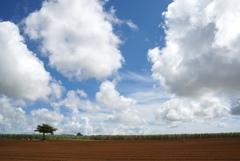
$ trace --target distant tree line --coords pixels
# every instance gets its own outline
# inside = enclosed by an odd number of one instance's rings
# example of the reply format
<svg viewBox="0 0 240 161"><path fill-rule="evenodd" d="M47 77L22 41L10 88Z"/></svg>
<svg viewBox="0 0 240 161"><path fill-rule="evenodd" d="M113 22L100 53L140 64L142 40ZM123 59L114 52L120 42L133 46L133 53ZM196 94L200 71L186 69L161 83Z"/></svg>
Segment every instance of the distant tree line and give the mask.
<svg viewBox="0 0 240 161"><path fill-rule="evenodd" d="M82 133L74 135L69 134L53 135L45 135L45 139L50 140L167 140L180 139L178 140L186 139L184 140L191 139L213 139L234 138L240 138L240 133L216 133L196 134L172 134L152 135L89 135L91 136L79 135ZM42 140L43 135L35 134L0 134L0 140L28 140Z"/></svg>
<svg viewBox="0 0 240 161"><path fill-rule="evenodd" d="M30 134L0 134L0 140L17 140L21 139L34 140L38 140L43 139L41 140L46 140L46 138L49 140L166 140L179 139L183 140L188 139L204 139L225 138L240 138L240 132L238 133L214 133L194 134L170 134L150 135L97 135L85 136L81 133L79 132L75 135L68 134L54 135L54 132L58 129L46 124L41 124L43 125L38 125L34 131L37 132L42 133L42 135ZM46 136L45 134L52 134Z"/></svg>

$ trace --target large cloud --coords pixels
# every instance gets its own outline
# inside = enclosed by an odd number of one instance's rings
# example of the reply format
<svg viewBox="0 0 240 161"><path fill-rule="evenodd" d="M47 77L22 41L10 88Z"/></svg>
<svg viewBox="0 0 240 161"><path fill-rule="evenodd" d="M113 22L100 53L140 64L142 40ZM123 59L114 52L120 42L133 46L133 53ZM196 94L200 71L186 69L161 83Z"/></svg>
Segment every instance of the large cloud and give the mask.
<svg viewBox="0 0 240 161"><path fill-rule="evenodd" d="M62 100L56 104L55 103L55 107L60 107L60 106L64 107L68 109L73 113L78 113L82 110L83 111L94 112L99 110L99 107L93 103L89 100L87 95L84 91L80 90L76 90L76 91L71 90L67 92L66 98Z"/></svg>
<svg viewBox="0 0 240 161"><path fill-rule="evenodd" d="M99 103L108 108L110 113L107 117L106 121L110 123L116 123L126 125L132 125L134 126L145 123L145 120L140 117L139 117L137 109L133 109L133 105L136 104L136 100L135 100L131 98L127 98L122 95L117 91L115 87L115 83L108 81L106 81L102 83L100 87L100 91L96 94L96 99Z"/></svg>
<svg viewBox="0 0 240 161"><path fill-rule="evenodd" d="M40 40L42 43L41 49L49 58L49 62L51 67L55 68L65 76L71 79L75 79L80 80L90 78L92 77L100 79L110 75L121 67L123 60L123 58L118 48L121 42L117 36L113 32L110 16L113 22L114 18L113 12L106 13L103 8L103 3L99 0L70 0L72 1L64 0L50 0L44 2L41 9L30 14L25 21L25 33L28 34L31 39Z"/></svg>
<svg viewBox="0 0 240 161"><path fill-rule="evenodd" d="M100 103L102 103L109 108L118 110L119 109L121 110L136 103L136 100L135 100L131 98L127 98L123 96L116 90L114 82L106 81L102 83L100 87L100 91L96 94L96 100Z"/></svg>
<svg viewBox="0 0 240 161"><path fill-rule="evenodd" d="M240 12L239 1L235 0L231 1L219 0L176 0L168 6L168 10L163 14L166 21L165 27L166 37L166 46L161 49L157 48L149 50L148 55L150 60L153 64L152 69L153 77L160 80L162 85L170 92L180 96L194 96L199 97L205 95L215 95L223 93L227 94L232 93L237 93L240 89L240 77L239 73L240 65L240 29L240 21L239 16Z"/></svg>
<svg viewBox="0 0 240 161"><path fill-rule="evenodd" d="M0 129L1 133L18 133L23 131L23 130L22 128L26 126L29 122L26 116L26 115L25 111L19 106L25 105L24 104L18 101L14 101L5 96L1 96L0 94ZM28 130L24 129L26 131Z"/></svg>
<svg viewBox="0 0 240 161"><path fill-rule="evenodd" d="M161 105L157 112L157 120L160 121L164 120L165 121L179 121L196 120L199 118L211 119L212 118L226 117L230 115L230 110L229 108L230 106L228 101L222 98L222 100L216 97L214 98L210 98L198 100L194 100L186 98L184 99L179 99L177 98L167 101Z"/></svg>
<svg viewBox="0 0 240 161"><path fill-rule="evenodd" d="M23 37L19 34L19 30L17 26L10 22L0 22L0 50L1 48L0 57L0 93L13 97L27 99L31 100L44 99L50 94L52 89L49 85L51 78L50 74L44 69L43 62L38 59L32 52L28 50L27 46L24 43Z"/></svg>
<svg viewBox="0 0 240 161"><path fill-rule="evenodd" d="M33 122L37 123L35 124L50 123L52 126L57 127L58 127L63 119L64 119L64 115L61 114L55 111L51 111L45 108L38 108L40 109L33 110L31 111L31 115L33 118Z"/></svg>

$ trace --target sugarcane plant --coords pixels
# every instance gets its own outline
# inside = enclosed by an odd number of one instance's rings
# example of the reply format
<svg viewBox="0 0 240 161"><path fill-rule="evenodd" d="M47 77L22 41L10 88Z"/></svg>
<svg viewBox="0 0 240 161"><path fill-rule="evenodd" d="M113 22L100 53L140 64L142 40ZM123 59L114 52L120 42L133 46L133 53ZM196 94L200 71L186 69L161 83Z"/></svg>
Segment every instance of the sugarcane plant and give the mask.
<svg viewBox="0 0 240 161"><path fill-rule="evenodd" d="M36 129L33 131L38 132L43 134L43 135L42 139L45 140L46 140L45 135L45 133L49 133L53 135L54 135L54 132L58 129L56 128L55 128L47 124L41 124L43 125L38 125Z"/></svg>

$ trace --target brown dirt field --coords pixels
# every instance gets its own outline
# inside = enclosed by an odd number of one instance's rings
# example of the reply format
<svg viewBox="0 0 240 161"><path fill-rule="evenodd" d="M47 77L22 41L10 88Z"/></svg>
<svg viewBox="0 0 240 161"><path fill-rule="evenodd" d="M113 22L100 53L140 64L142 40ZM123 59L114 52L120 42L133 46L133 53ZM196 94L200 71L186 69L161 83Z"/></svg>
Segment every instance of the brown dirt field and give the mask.
<svg viewBox="0 0 240 161"><path fill-rule="evenodd" d="M178 161L180 160L185 161L189 160L194 161L233 161L240 160L240 139L207 139L203 140L187 140L184 142L177 140L153 141L49 141L45 142L41 141L6 141L0 140L0 161L37 161L41 160L46 161L80 161L78 160L87 161L114 161L143 160L147 161L153 160L162 161L160 160L169 161Z"/></svg>

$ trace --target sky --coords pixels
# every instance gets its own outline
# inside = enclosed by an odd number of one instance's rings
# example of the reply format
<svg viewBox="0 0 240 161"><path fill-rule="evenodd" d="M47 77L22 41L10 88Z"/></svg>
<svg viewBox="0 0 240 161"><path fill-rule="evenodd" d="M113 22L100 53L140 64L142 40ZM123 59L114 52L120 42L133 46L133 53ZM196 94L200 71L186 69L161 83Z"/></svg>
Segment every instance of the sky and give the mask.
<svg viewBox="0 0 240 161"><path fill-rule="evenodd" d="M240 132L240 71L240 6L238 0L225 1L221 0L104 0L0 0L0 6L0 133L33 133L37 125L45 123L57 128L57 134L73 134L96 135L100 134L117 135L137 134L141 135L155 134Z"/></svg>

